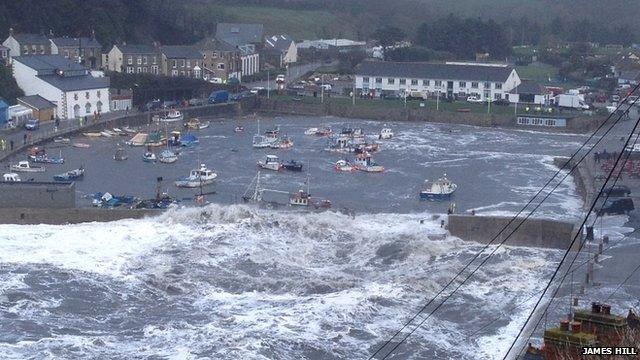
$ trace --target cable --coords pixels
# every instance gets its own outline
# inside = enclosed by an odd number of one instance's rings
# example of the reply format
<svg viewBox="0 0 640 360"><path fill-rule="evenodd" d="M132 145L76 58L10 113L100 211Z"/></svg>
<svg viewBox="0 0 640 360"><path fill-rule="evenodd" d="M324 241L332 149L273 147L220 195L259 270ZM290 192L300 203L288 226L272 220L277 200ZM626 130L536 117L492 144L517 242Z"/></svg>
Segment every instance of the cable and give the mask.
<svg viewBox="0 0 640 360"><path fill-rule="evenodd" d="M545 189L584 148L609 121L620 108L624 102L621 102L616 108L598 127L588 138L553 175L543 186L525 205L519 212L509 220L507 224L503 226L501 230L480 250L473 257L455 276L412 317L390 338L369 357L369 360L374 359L376 355L386 347L430 305L456 280L461 276L463 272L467 270L476 259L505 231L533 202ZM591 147L587 154L614 128L621 119L624 114L628 112L631 107L630 105L618 118ZM640 83L633 88L630 93L635 92L640 87ZM572 169L567 174L571 174Z"/></svg>
<svg viewBox="0 0 640 360"><path fill-rule="evenodd" d="M608 302L611 298L630 278L639 270L640 270L640 262L637 267L627 276L623 282L619 284L615 290L606 298L604 302Z"/></svg>
<svg viewBox="0 0 640 360"><path fill-rule="evenodd" d="M579 248L568 267L567 271L554 291L549 302L546 305L543 313L546 314L556 296L569 273L573 276L573 273L580 267L588 263L598 255L597 254L589 258L571 271L571 269L583 248L586 243L581 243ZM620 168L611 187L616 186L621 176L624 167L630 158L631 152L627 151L626 157ZM540 317L536 323L532 331L529 335L525 343L527 343L540 324L542 317ZM608 191L606 197L599 208L602 209L608 200L612 191ZM636 136L632 146L636 145L640 136L640 134L636 135ZM596 217L590 226L594 226L598 219L597 212ZM615 165L610 172L614 173L617 165ZM591 213L586 213L586 220L590 214ZM603 187L606 186L608 181L604 182ZM633 131L630 136L633 137ZM609 249L614 246L611 246L606 249ZM524 351L524 347L520 352Z"/></svg>
<svg viewBox="0 0 640 360"><path fill-rule="evenodd" d="M617 157L613 168L608 174L606 179L588 211L583 222L582 223L568 248L553 274L550 280L545 287L542 295L538 300L510 346L502 360L506 360L526 326L535 312L547 291L558 274L561 267L571 250L574 244L588 219L588 215L592 212L595 207L596 203L604 191L606 184L613 174L613 172L618 165L621 158L640 122L640 118L638 118L631 133L628 137L621 152Z"/></svg>
<svg viewBox="0 0 640 360"><path fill-rule="evenodd" d="M490 258L526 221L559 186L588 155L591 151L617 123L622 117L623 113L618 118L612 127L608 129L605 133L580 159L562 179L555 185L553 189L546 194L543 198L516 226L495 248L488 256L486 256L476 268L472 270L470 274L433 309L428 315L393 347L382 359L385 359L394 351L425 322L448 300L455 294L469 278L474 275L476 271L486 263ZM484 251L480 251L470 262L471 263ZM411 321L419 316L423 310L422 310L413 317ZM457 276L449 282L451 283L458 277ZM514 220L513 219L509 221L509 225ZM468 267L466 265L463 271ZM496 236L491 242L497 238ZM443 289L440 293L441 293L445 290ZM622 155L623 151L619 154ZM570 162L569 160L565 165Z"/></svg>

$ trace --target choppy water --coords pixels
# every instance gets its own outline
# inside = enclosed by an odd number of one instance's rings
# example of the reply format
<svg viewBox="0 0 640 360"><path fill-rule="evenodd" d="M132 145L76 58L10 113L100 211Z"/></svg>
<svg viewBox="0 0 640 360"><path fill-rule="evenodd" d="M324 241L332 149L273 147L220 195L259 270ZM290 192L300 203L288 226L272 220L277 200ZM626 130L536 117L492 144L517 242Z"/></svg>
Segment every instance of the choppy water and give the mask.
<svg viewBox="0 0 640 360"><path fill-rule="evenodd" d="M331 199L337 208L356 209L356 218L333 212L315 213L269 210L231 204L234 194L239 196L255 173L254 162L268 152L249 149L254 124L244 120L246 131L242 136L233 133L236 121L217 122L201 136L200 150L190 150L175 166L143 164L131 149L128 162L112 162L113 140L96 140L90 150L65 150L68 169L84 160L88 178L77 186L82 193L118 186L124 192L150 196L155 176L176 177L186 174L199 156L221 173L212 204L203 209L175 209L153 219L120 221L108 224L0 226L0 354L6 358L175 359L365 359L453 276L482 246L452 238L440 228L438 216L449 204L417 201L417 191L424 178L435 178L445 172L460 185L454 200L460 210L475 208L481 213L513 213L553 174L552 157L570 154L584 137L465 127L456 127L410 123L392 124L396 138L382 143L382 151L374 157L388 170L383 174L335 174L330 166L339 156L321 152L325 140L301 136L306 127L329 124L338 129L343 121L333 118L283 118L262 120L263 129L276 123L295 139L295 150L278 152L283 159L295 158L311 162L312 193ZM560 256L556 251L507 247L496 254L427 325L419 329L392 357L397 359L452 358L460 359L501 358L539 290ZM548 216L575 218L581 210L573 183L569 180L541 211ZM266 185L288 190L300 186L305 174L267 174ZM379 122L351 121L351 126L362 126L370 133L382 127Z"/></svg>

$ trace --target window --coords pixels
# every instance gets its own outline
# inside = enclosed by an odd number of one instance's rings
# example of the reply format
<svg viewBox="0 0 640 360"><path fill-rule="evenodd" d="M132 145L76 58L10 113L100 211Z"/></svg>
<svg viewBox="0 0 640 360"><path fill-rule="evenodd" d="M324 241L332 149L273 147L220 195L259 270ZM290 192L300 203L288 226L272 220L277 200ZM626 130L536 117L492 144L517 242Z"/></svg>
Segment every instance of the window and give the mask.
<svg viewBox="0 0 640 360"><path fill-rule="evenodd" d="M137 67L137 73L141 73L142 72L142 68L141 67Z"/></svg>
<svg viewBox="0 0 640 360"><path fill-rule="evenodd" d="M90 98L90 94L87 90L87 92L85 92L85 98L88 99Z"/></svg>
<svg viewBox="0 0 640 360"><path fill-rule="evenodd" d="M158 73L158 67L157 65L153 65L151 68L151 71L152 73L157 75Z"/></svg>
<svg viewBox="0 0 640 360"><path fill-rule="evenodd" d="M137 58L136 60L138 65L142 65L142 59L141 57L137 57Z"/></svg>
<svg viewBox="0 0 640 360"><path fill-rule="evenodd" d="M494 83L495 90L496 89L502 89L502 83Z"/></svg>
<svg viewBox="0 0 640 360"><path fill-rule="evenodd" d="M497 100L501 99L500 93L494 93L494 99Z"/></svg>
<svg viewBox="0 0 640 360"><path fill-rule="evenodd" d="M157 62L157 58L154 54L153 59L153 64L156 64Z"/></svg>
<svg viewBox="0 0 640 360"><path fill-rule="evenodd" d="M402 78L404 79L400 79L399 81L400 85L406 85L406 79Z"/></svg>
<svg viewBox="0 0 640 360"><path fill-rule="evenodd" d="M217 69L222 70L226 69L225 68L225 64L223 63L219 63L218 62Z"/></svg>
<svg viewBox="0 0 640 360"><path fill-rule="evenodd" d="M459 82L459 87L461 88L465 88L466 86L466 82L462 81Z"/></svg>
<svg viewBox="0 0 640 360"><path fill-rule="evenodd" d="M490 82L484 82L484 87L485 89L489 89L491 86Z"/></svg>
<svg viewBox="0 0 640 360"><path fill-rule="evenodd" d="M422 80L422 85L425 86L430 86L430 80Z"/></svg>
<svg viewBox="0 0 640 360"><path fill-rule="evenodd" d="M69 58L69 50L67 50L69 49L65 50L65 58Z"/></svg>
<svg viewBox="0 0 640 360"><path fill-rule="evenodd" d="M147 68L146 66L142 68L142 72L145 73L149 72L148 71L148 66Z"/></svg>
<svg viewBox="0 0 640 360"><path fill-rule="evenodd" d="M172 70L172 76L178 76L178 70Z"/></svg>
<svg viewBox="0 0 640 360"><path fill-rule="evenodd" d="M381 84L382 82L382 78L376 78L375 81L377 84Z"/></svg>
<svg viewBox="0 0 640 360"><path fill-rule="evenodd" d="M395 79L393 78L388 78L387 81L388 84L393 84L395 83Z"/></svg>
<svg viewBox="0 0 640 360"><path fill-rule="evenodd" d="M87 114L91 114L91 105L88 101L85 106L85 113Z"/></svg>
<svg viewBox="0 0 640 360"><path fill-rule="evenodd" d="M411 85L418 85L418 80L414 79L411 80Z"/></svg>
<svg viewBox="0 0 640 360"><path fill-rule="evenodd" d="M143 64L146 65L147 65L148 58L146 57L148 56L144 56L143 59Z"/></svg>
<svg viewBox="0 0 640 360"><path fill-rule="evenodd" d="M181 76L185 76L185 71L182 71L180 72Z"/></svg>
<svg viewBox="0 0 640 360"><path fill-rule="evenodd" d="M98 101L96 105L97 109L97 111L99 114L102 110L102 102L100 101Z"/></svg>
<svg viewBox="0 0 640 360"><path fill-rule="evenodd" d="M189 67L191 67L191 61L189 60L186 61L186 66Z"/></svg>
<svg viewBox="0 0 640 360"><path fill-rule="evenodd" d="M369 83L370 80L369 77L363 77L362 80L363 83Z"/></svg>
<svg viewBox="0 0 640 360"><path fill-rule="evenodd" d="M130 66L131 64L132 66L133 62L132 56L128 56L128 57L127 61Z"/></svg>
<svg viewBox="0 0 640 360"><path fill-rule="evenodd" d="M181 65L179 66L184 67L185 67L185 59L181 59Z"/></svg>
<svg viewBox="0 0 640 360"><path fill-rule="evenodd" d="M76 93L74 93L74 100L76 100L77 102L78 98L78 94Z"/></svg>
<svg viewBox="0 0 640 360"><path fill-rule="evenodd" d="M23 46L23 54L27 54L29 53L29 49L28 46L24 45L26 46Z"/></svg>
<svg viewBox="0 0 640 360"><path fill-rule="evenodd" d="M172 64L174 65L171 67L176 68L177 68L177 60L173 60Z"/></svg>
<svg viewBox="0 0 640 360"><path fill-rule="evenodd" d="M471 85L472 88L476 88L477 90L478 86L478 82L472 82Z"/></svg>
<svg viewBox="0 0 640 360"><path fill-rule="evenodd" d="M436 80L435 82L435 86L437 87L441 87L442 85L442 81L440 80Z"/></svg>
<svg viewBox="0 0 640 360"><path fill-rule="evenodd" d="M96 92L98 98L102 97L101 96L101 91L99 90L97 90L97 94Z"/></svg>
<svg viewBox="0 0 640 360"><path fill-rule="evenodd" d="M127 73L131 74L134 73L134 68L132 66L128 66L127 69Z"/></svg>
<svg viewBox="0 0 640 360"><path fill-rule="evenodd" d="M40 54L44 54L45 53L45 49L44 45L40 45Z"/></svg>

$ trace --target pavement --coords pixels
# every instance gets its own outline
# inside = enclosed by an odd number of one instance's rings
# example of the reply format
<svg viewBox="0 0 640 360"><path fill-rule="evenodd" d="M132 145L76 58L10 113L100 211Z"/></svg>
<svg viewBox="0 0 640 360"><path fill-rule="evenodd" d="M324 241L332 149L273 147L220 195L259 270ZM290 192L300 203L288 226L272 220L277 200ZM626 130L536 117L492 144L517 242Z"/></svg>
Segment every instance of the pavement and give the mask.
<svg viewBox="0 0 640 360"><path fill-rule="evenodd" d="M79 119L61 119L58 127L56 130L54 121L41 122L38 130L27 130L22 126L12 129L4 129L0 131L0 161L14 153L43 139L47 139L76 130L90 127L97 123L105 122L125 115L125 111L103 113L98 120L94 121L92 116L87 116L87 122L81 126ZM4 149L1 145L4 139ZM11 144L13 141L13 149Z"/></svg>

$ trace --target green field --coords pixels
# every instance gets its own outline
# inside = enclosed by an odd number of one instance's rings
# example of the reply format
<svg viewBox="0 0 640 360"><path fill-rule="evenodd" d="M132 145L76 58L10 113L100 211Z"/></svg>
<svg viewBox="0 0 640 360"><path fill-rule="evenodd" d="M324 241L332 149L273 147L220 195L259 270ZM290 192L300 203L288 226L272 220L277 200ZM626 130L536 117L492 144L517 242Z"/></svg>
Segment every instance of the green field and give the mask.
<svg viewBox="0 0 640 360"><path fill-rule="evenodd" d="M554 82L558 73L558 69L551 65L539 63L533 63L526 66L516 66L516 69L521 79L526 79L535 81L543 85L550 83L549 78L551 78L551 82Z"/></svg>

